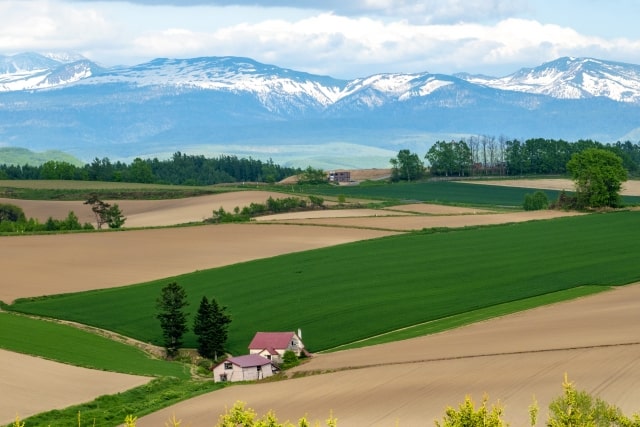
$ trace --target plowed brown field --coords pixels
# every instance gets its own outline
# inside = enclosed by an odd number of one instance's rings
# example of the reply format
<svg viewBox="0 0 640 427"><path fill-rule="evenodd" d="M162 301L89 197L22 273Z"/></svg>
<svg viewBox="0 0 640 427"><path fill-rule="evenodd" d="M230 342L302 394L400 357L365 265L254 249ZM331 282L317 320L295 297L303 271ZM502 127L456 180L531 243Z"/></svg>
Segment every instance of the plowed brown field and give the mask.
<svg viewBox="0 0 640 427"><path fill-rule="evenodd" d="M573 181L566 179L510 179L508 180L497 180L463 181L467 183L487 185L493 185L526 188L573 191L575 187ZM623 183L621 195L640 196L640 181L636 180L630 180Z"/></svg>
<svg viewBox="0 0 640 427"><path fill-rule="evenodd" d="M273 408L282 418L294 420L306 413L313 419L324 420L332 409L341 426L396 426L433 425L433 419L442 415L446 405L455 405L471 392L478 401L484 392L506 404L511 425L526 425L526 408L535 392L544 419L549 398L560 394L563 373L567 372L578 385L622 407L627 412L640 409L640 328L640 286L634 286L563 304L542 308L428 337L369 348L316 356L299 370L327 370L336 372L280 382L231 387L185 402L139 420L139 427L163 425L172 414L184 420L184 425L202 426L215 424L218 414L237 400L242 400L261 413ZM410 230L428 227L451 227L544 219L560 215L554 212L495 214L478 211L445 212L424 204L394 208L383 217L380 211L348 212L347 218L309 218L273 217L257 223L99 233L1 237L0 254L1 265L0 300L10 302L16 298L125 285L248 260L393 234L393 230ZM16 387L17 393L3 393L0 422L9 422L16 416L90 400L98 395L127 389L146 379L121 377L116 374L100 373L106 377L84 383L90 373L54 363L34 364L31 357L0 352L0 383L5 391ZM270 193L249 192L207 197L167 201L117 202L128 217L127 226L165 225L201 220L222 205L226 210L266 200ZM60 217L65 217L71 205L58 202L32 202L22 205L27 216L54 215L52 206L59 206ZM79 212L91 213L80 201L73 210L85 221ZM94 383L110 384L114 381L115 389L93 389ZM16 369L14 358L26 369ZM69 395L71 400L60 401L61 395Z"/></svg>

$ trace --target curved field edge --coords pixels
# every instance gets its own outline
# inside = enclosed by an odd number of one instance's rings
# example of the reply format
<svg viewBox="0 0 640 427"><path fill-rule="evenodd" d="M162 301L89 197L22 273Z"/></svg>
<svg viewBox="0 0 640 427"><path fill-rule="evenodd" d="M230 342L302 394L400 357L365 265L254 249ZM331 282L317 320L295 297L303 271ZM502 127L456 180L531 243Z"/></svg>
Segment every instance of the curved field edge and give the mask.
<svg viewBox="0 0 640 427"><path fill-rule="evenodd" d="M39 356L51 360L87 368L144 376L168 376L185 379L190 378L189 369L182 364L152 358L141 350L135 347L67 325L28 317L0 311L0 348L15 352Z"/></svg>
<svg viewBox="0 0 640 427"><path fill-rule="evenodd" d="M187 400L222 388L226 385L209 381L193 381L169 377L162 377L153 380L149 383L117 394L100 396L89 402L70 406L64 409L46 411L21 420L27 427L45 427L57 425L75 426L90 424L97 426L121 426L126 416L131 415L138 417L144 416L182 401Z"/></svg>
<svg viewBox="0 0 640 427"><path fill-rule="evenodd" d="M281 256L183 275L127 287L17 301L8 309L69 320L109 330L147 342L161 343L161 331L157 323L155 301L163 285L174 280L186 288L190 305L188 309L190 322L203 295L216 298L233 316L229 337L229 350L235 354L245 354L247 345L256 331L302 329L309 351L320 351L410 326L511 302L591 284L605 285L623 285L640 279L636 266L637 242L640 237L637 212L617 212L451 231L444 233L412 233ZM195 347L195 336L191 332L185 336L185 347Z"/></svg>
<svg viewBox="0 0 640 427"><path fill-rule="evenodd" d="M468 312L411 326L343 345L323 351L324 353L359 348L414 338L445 331L467 325L539 307L584 297L611 290L609 286L590 285L573 288L512 302L505 303Z"/></svg>

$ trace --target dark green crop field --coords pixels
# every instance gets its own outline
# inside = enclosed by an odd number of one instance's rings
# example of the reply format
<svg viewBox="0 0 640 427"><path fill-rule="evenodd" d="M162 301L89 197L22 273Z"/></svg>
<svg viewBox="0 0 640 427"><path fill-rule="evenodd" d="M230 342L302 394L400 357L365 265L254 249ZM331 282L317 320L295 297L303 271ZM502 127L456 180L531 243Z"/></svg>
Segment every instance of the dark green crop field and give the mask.
<svg viewBox="0 0 640 427"><path fill-rule="evenodd" d="M432 320L585 285L621 285L640 280L637 258L640 248L640 213L628 211L506 225L396 236L244 263L133 286L30 300L18 301L8 309L71 320L111 330L148 342L161 343L161 331L156 316L155 302L163 285L174 280L186 288L190 302L189 310L191 321L202 296L215 297L232 314L229 343L231 352L246 353L246 347L256 331L291 330L302 329L306 345L315 352L400 328ZM195 335L186 334L186 346L195 347Z"/></svg>
<svg viewBox="0 0 640 427"><path fill-rule="evenodd" d="M486 206L512 208L521 208L526 194L538 191L543 191L551 202L557 200L560 191L550 190L543 190L464 183L449 181L422 181L411 183L380 183L350 186L300 186L303 192L334 197L344 195L348 201L352 198L376 199L392 201L415 201L476 206ZM623 202L628 205L640 205L640 197L630 196L623 196ZM571 192L573 188L567 188L566 192Z"/></svg>

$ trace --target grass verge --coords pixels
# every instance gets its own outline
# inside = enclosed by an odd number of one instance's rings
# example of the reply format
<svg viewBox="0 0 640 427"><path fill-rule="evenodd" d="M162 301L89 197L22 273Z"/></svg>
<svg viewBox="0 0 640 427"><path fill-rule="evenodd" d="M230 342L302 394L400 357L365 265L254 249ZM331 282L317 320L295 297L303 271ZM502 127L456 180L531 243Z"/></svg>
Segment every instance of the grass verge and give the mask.
<svg viewBox="0 0 640 427"><path fill-rule="evenodd" d="M108 427L114 427L122 424L127 415L132 415L140 417L187 399L222 388L221 384L210 381L191 381L165 377L154 380L147 384L115 395L107 395L99 397L93 401L59 410L48 411L23 419L24 424L29 427L45 427L49 426L64 427L76 427L80 425L88 425Z"/></svg>

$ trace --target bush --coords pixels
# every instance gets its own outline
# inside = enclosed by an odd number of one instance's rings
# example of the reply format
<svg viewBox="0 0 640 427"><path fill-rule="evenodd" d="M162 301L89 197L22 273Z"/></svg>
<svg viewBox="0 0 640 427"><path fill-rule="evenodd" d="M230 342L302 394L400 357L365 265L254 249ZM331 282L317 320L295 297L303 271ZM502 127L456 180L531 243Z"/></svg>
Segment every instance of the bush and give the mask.
<svg viewBox="0 0 640 427"><path fill-rule="evenodd" d="M547 209L549 205L549 201L547 196L544 192L540 191L536 191L535 193L531 194L526 194L524 202L523 207L525 211L531 211L538 210Z"/></svg>
<svg viewBox="0 0 640 427"><path fill-rule="evenodd" d="M288 350L283 354L283 358L282 369L288 369L296 366L300 363L298 358L294 352L290 350Z"/></svg>

